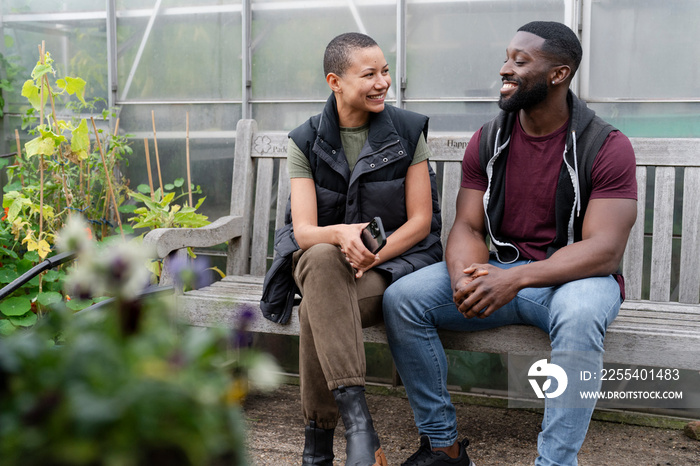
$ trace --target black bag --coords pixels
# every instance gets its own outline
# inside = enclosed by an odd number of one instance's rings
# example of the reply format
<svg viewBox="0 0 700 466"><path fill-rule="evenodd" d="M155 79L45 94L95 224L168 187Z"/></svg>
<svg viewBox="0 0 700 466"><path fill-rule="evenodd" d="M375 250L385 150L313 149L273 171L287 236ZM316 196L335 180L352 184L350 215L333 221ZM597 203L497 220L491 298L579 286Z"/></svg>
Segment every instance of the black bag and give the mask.
<svg viewBox="0 0 700 466"><path fill-rule="evenodd" d="M292 225L288 224L275 232L275 255L271 266L265 276L260 306L263 316L269 320L282 324L287 323L291 315L295 296L299 291L294 280L292 271L293 261L293 253L299 249L293 234Z"/></svg>

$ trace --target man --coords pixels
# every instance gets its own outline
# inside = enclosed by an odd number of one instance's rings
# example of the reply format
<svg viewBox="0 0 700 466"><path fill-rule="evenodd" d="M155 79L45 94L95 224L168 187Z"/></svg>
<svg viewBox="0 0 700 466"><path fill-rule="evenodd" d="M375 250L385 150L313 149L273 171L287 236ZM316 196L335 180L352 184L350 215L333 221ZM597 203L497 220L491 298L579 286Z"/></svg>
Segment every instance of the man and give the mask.
<svg viewBox="0 0 700 466"><path fill-rule="evenodd" d="M502 112L473 136L464 154L462 184L458 194L456 218L447 242L445 261L408 275L390 286L384 297L384 316L391 350L408 395L421 436L421 447L404 465L472 465L465 450L469 441L457 442L456 416L446 388L446 358L437 333L438 328L471 331L511 324L535 325L550 334L553 361L567 370L570 387L562 397L546 399L542 431L539 436L537 465L575 465L596 402L574 400L577 370L601 367L605 330L616 316L623 297L623 279L616 273L636 214L635 157L629 139L596 116L568 88L581 60L582 50L575 33L561 23L531 22L520 28L506 49L506 60L500 71L503 83L499 103ZM494 249L490 254L484 238L489 235Z"/></svg>
<svg viewBox="0 0 700 466"><path fill-rule="evenodd" d="M322 113L314 116L289 134L288 164L291 183L291 215L285 227L276 233L277 266L287 257L293 269L293 278L303 297L299 309L300 333L300 369L302 410L306 423L303 465L333 465L333 431L340 415L345 426L347 466L387 466L364 396L365 362L362 328L382 322L382 295L388 285L402 276L441 259L440 227L441 223L434 176L428 165L429 150L425 139L428 117L386 105L385 100L391 81L388 65L381 49L373 39L360 33L345 33L328 43L324 56L324 70L331 94ZM370 252L361 241L361 232L376 215L381 218L387 234L386 244L377 255ZM265 283L266 290L292 277L292 270L278 275L274 262ZM281 315L271 297L264 292L261 307L271 317Z"/></svg>

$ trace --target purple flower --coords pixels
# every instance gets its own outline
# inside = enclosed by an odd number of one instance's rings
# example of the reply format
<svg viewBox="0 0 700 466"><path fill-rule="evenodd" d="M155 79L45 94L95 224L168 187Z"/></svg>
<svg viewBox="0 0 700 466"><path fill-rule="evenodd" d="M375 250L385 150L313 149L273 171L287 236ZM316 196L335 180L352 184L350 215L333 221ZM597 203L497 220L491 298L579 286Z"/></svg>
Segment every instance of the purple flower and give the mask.
<svg viewBox="0 0 700 466"><path fill-rule="evenodd" d="M255 317L256 314L254 308L248 304L242 304L239 308L234 318L235 319L234 326L234 331L232 337L232 345L236 348L242 348L250 345L252 337L247 331L249 325Z"/></svg>
<svg viewBox="0 0 700 466"><path fill-rule="evenodd" d="M204 257L197 257L192 259L185 255L178 254L171 260L170 265L175 282L177 286L189 289L199 289L208 286L213 282L211 270L209 270L209 260Z"/></svg>

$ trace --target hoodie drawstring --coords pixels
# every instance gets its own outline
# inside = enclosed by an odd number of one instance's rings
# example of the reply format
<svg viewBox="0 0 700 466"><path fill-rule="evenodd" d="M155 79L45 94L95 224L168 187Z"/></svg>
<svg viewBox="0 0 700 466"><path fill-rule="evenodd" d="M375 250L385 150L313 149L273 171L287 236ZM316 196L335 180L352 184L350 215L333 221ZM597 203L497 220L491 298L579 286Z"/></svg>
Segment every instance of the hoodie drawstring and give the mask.
<svg viewBox="0 0 700 466"><path fill-rule="evenodd" d="M576 142L576 131L572 131L573 141L573 155L574 163L575 179L574 186L576 201L576 215L578 218L580 214L581 204L581 198L579 178L578 163L577 159Z"/></svg>

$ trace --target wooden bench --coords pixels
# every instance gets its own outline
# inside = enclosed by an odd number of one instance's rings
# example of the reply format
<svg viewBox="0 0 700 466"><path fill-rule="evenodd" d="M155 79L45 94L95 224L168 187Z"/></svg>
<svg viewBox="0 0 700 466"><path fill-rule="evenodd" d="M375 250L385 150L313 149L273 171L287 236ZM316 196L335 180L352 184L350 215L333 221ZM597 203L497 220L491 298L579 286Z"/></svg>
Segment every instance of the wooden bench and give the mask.
<svg viewBox="0 0 700 466"><path fill-rule="evenodd" d="M639 189L638 215L623 260L627 299L607 334L605 360L609 362L700 370L700 304L700 139L671 139L631 138L637 157L637 177ZM213 285L179 295L177 299L187 320L194 326L230 326L234 324L237 305L246 303L258 309L264 275L272 256L271 233L283 223L284 212L290 189L286 168L287 135L282 132L258 132L255 120L242 120L238 122L234 160L230 215L216 220L209 226L197 229L161 229L150 232L144 239L155 246L159 257L166 258L163 282L168 283L167 256L186 247L209 247L228 241L227 276ZM444 346L451 349L495 353L530 353L550 350L549 337L538 328L526 326L508 326L503 328L466 334L444 331L441 335ZM455 201L460 183L462 155L471 134L430 134L428 142L433 155L431 162L438 176L441 198L444 243L455 216ZM299 335L298 314L294 311L288 325L278 325L260 317L249 328L256 332ZM381 325L364 330L365 341L386 343L385 328ZM652 224L650 235L644 233L644 225ZM674 230L674 218L682 225L679 231ZM683 178L683 189L677 189L677 181ZM653 178L653 194L647 191Z"/></svg>

